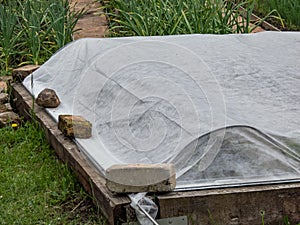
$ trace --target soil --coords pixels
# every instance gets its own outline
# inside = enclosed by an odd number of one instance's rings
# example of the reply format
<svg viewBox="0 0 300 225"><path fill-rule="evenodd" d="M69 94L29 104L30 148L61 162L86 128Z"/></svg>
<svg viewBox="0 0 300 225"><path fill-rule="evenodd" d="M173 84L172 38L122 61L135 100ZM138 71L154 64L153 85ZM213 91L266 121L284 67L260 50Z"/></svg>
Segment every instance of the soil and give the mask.
<svg viewBox="0 0 300 225"><path fill-rule="evenodd" d="M106 225L105 220L99 209L96 207L91 199L82 199L78 194L78 196L71 199L70 199L61 205L61 208L62 212L67 213L69 216L68 220L71 224L71 222L76 220L77 224L99 224L99 221L102 221L101 225Z"/></svg>

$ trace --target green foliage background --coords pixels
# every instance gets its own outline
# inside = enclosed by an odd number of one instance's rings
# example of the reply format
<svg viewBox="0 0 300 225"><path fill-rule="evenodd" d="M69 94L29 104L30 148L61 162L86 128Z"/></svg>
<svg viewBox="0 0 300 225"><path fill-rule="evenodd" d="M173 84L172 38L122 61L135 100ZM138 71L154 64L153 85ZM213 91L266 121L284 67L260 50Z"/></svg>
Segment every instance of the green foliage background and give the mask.
<svg viewBox="0 0 300 225"><path fill-rule="evenodd" d="M47 60L52 54L72 40L72 34L77 21L82 12L75 12L69 5L68 0L29 0L25 1L19 0L9 0L11 1L2 0L0 6L0 63L2 76L4 74L8 74L13 67L21 66L23 64L41 64Z"/></svg>

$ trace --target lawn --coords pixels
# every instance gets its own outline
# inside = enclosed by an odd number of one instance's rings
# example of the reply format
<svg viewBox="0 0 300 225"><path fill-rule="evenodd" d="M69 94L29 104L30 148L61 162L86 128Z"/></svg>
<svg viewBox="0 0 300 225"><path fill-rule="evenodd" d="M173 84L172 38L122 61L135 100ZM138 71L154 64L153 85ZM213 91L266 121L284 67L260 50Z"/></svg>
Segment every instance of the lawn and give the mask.
<svg viewBox="0 0 300 225"><path fill-rule="evenodd" d="M36 123L32 123L26 122L19 129L15 130L10 127L1 129L0 134L0 203L1 207L0 214L0 224L104 224L105 220L97 208L93 206L91 196L87 195L70 169L64 164L58 160L53 151L47 143L43 133Z"/></svg>

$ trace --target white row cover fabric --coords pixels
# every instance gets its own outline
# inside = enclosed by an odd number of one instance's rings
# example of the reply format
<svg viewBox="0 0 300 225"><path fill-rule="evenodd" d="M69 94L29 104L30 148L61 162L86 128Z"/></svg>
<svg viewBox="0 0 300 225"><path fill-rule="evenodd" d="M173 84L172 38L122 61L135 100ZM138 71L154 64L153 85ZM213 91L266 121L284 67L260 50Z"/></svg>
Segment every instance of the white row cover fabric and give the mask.
<svg viewBox="0 0 300 225"><path fill-rule="evenodd" d="M25 86L35 97L44 88L54 89L61 100L61 105L55 109L47 109L56 121L59 114L71 114L83 116L93 124L93 136L89 139L76 139L77 143L95 166L105 175L105 170L115 164L142 163L172 163L176 166L177 188L199 188L215 186L238 185L265 182L280 182L300 179L300 33L263 32L255 34L227 35L188 35L153 37L136 37L93 39L81 39L71 43L52 56L49 60L23 82Z"/></svg>

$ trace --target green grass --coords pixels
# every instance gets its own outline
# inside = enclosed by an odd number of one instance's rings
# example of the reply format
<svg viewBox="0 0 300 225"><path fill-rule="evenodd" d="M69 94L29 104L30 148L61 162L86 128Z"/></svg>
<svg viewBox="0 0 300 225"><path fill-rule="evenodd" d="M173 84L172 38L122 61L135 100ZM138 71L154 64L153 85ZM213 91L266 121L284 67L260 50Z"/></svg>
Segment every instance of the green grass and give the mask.
<svg viewBox="0 0 300 225"><path fill-rule="evenodd" d="M17 130L10 128L3 128L0 132L0 224L104 224L104 220L100 213L92 206L90 197L84 191L68 167L57 159L52 150L46 142L43 133L35 123L26 123Z"/></svg>
<svg viewBox="0 0 300 225"><path fill-rule="evenodd" d="M283 19L286 26L281 28L285 29L290 30L296 30L300 31L300 1L298 0L255 0L256 2L255 9L258 13L259 14L265 15L270 11L275 9L280 15ZM274 20L270 22L275 22L276 25L278 25L278 21Z"/></svg>

